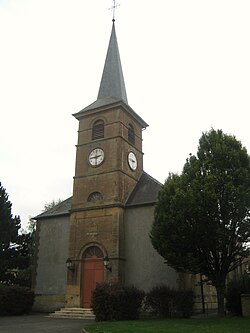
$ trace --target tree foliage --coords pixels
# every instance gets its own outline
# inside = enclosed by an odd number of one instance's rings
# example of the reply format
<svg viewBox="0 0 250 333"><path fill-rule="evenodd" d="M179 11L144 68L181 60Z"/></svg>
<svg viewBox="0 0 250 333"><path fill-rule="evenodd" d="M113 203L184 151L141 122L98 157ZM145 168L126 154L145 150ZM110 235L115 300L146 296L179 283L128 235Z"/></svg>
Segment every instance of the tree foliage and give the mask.
<svg viewBox="0 0 250 333"><path fill-rule="evenodd" d="M32 283L34 259L35 245L35 227L34 220L30 219L28 226L28 231L21 230L22 232L19 236L16 245L16 255L17 253L16 265L18 268L17 272L12 280L12 283L22 286L28 287L32 288Z"/></svg>
<svg viewBox="0 0 250 333"><path fill-rule="evenodd" d="M190 155L184 166L183 171L180 175L170 174L160 192L155 211L155 218L151 232L152 243L156 250L167 260L168 264L177 270L204 274L211 280L217 291L218 305L218 310L221 315L224 311L224 301L225 283L227 274L241 264L243 258L249 255L250 251L247 243L250 239L250 160L246 150L235 137L225 134L220 130L216 131L214 129L205 133L200 138L197 156Z"/></svg>
<svg viewBox="0 0 250 333"><path fill-rule="evenodd" d="M31 284L31 272L27 273L27 269L31 264L31 248L32 234L21 232L21 222L19 216L12 217L12 205L8 198L8 195L6 191L0 183L0 282L7 284L16 284L30 286Z"/></svg>
<svg viewBox="0 0 250 333"><path fill-rule="evenodd" d="M10 270L16 268L16 250L15 245L17 241L18 237L18 231L20 228L20 218L17 216L13 217L11 211L12 205L8 198L8 195L0 182L0 281L5 281L10 279Z"/></svg>
<svg viewBox="0 0 250 333"><path fill-rule="evenodd" d="M59 198L59 199L55 200L53 199L52 201L48 202L47 201L44 205L44 209L43 210L44 212L50 210L52 208L53 208L62 202L63 200Z"/></svg>

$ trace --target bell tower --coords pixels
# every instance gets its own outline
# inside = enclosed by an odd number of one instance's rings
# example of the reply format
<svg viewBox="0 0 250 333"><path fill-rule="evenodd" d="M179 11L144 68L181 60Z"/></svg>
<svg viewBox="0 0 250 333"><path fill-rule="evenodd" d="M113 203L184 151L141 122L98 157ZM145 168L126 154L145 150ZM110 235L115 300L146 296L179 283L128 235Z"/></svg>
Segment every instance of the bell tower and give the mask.
<svg viewBox="0 0 250 333"><path fill-rule="evenodd" d="M69 256L73 264L74 270L68 272L67 299L67 307L89 307L91 291L95 288L96 282L109 281L124 282L124 263L126 259L124 249L124 211L126 201L139 180L143 170L142 130L148 126L144 120L128 105L127 97L114 24L113 20L112 29L97 100L73 116L79 121L78 141L76 148L76 161L70 222ZM104 258L109 259L109 267L104 268Z"/></svg>

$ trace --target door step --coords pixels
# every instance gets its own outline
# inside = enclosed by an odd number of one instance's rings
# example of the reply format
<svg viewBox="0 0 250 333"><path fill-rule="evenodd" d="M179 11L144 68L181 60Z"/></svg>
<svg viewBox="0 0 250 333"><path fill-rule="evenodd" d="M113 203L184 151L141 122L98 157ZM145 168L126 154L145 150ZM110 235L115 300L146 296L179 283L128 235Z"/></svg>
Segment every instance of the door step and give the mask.
<svg viewBox="0 0 250 333"><path fill-rule="evenodd" d="M91 308L63 308L59 310L49 314L49 317L58 318L63 318L80 319L95 320L95 316L93 313Z"/></svg>

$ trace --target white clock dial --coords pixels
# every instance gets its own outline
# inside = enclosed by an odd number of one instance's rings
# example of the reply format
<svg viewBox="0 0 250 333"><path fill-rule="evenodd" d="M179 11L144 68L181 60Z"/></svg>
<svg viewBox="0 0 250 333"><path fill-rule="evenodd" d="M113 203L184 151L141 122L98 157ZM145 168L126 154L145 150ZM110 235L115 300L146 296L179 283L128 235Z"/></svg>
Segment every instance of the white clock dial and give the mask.
<svg viewBox="0 0 250 333"><path fill-rule="evenodd" d="M101 164L103 162L104 158L104 151L100 148L96 148L90 152L89 157L89 162L91 166L97 166Z"/></svg>
<svg viewBox="0 0 250 333"><path fill-rule="evenodd" d="M128 163L131 169L134 171L137 169L137 159L134 153L132 152L131 151L128 155Z"/></svg>

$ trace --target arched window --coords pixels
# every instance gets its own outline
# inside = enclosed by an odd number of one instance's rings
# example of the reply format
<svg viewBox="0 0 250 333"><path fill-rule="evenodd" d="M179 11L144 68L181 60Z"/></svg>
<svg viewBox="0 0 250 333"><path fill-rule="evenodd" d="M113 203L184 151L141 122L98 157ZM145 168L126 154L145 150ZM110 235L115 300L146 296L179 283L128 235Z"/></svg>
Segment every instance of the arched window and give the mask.
<svg viewBox="0 0 250 333"><path fill-rule="evenodd" d="M135 144L135 134L133 126L130 124L129 123L128 132L128 141L133 144Z"/></svg>
<svg viewBox="0 0 250 333"><path fill-rule="evenodd" d="M94 140L99 139L104 137L104 121L102 120L98 120L94 122L92 129L92 140Z"/></svg>
<svg viewBox="0 0 250 333"><path fill-rule="evenodd" d="M88 197L87 201L89 202L93 202L98 201L103 199L103 197L101 193L99 192L92 192Z"/></svg>
<svg viewBox="0 0 250 333"><path fill-rule="evenodd" d="M104 257L103 254L102 250L98 247L96 246L92 246L88 248L84 251L83 258L87 259L88 258L96 257L98 258L102 258Z"/></svg>

